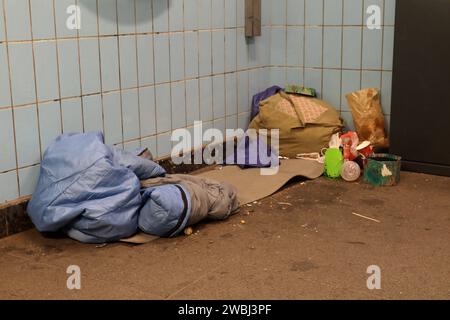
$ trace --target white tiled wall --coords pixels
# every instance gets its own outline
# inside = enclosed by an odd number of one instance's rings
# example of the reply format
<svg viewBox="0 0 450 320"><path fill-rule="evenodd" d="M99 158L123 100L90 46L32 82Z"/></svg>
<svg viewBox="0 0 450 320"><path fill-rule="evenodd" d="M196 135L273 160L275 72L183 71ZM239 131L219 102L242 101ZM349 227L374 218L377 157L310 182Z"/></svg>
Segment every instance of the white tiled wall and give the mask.
<svg viewBox="0 0 450 320"><path fill-rule="evenodd" d="M315 88L321 97L339 109L348 127L353 130L352 116L345 95L361 88L374 87L381 90L382 105L387 124L390 122L392 69L394 34L395 0L278 0L272 1L271 24L271 82L281 84L296 83ZM368 18L367 9L371 5L377 5L381 8L382 26L380 30L368 30L366 23Z"/></svg>
<svg viewBox="0 0 450 320"><path fill-rule="evenodd" d="M344 93L366 86L382 87L383 105L387 118L390 112L390 90L392 59L394 0L262 0L262 37L247 40L244 36L244 0L0 0L0 202L31 194L39 173L39 164L46 147L53 138L64 132L103 130L107 142L131 149L145 145L158 157L168 156L171 149L171 130L184 127L191 128L195 120L204 120L204 130L211 127L224 128L247 127L251 96L273 84L299 83L317 88L322 97L336 106L346 120L352 119L344 98ZM374 2L384 8L384 28L380 31L368 31L362 25L365 7ZM81 7L81 30L70 30L66 27L67 9L73 3Z"/></svg>
<svg viewBox="0 0 450 320"><path fill-rule="evenodd" d="M100 130L104 132L107 143L119 145L129 149L147 145L157 157L167 156L171 149L170 133L173 129L193 126L194 121L204 120L204 127L234 128L246 126L249 119L250 99L254 93L270 85L269 67L270 51L270 18L266 9L262 37L247 41L244 36L244 0L0 0L0 202L31 194L39 173L39 164L47 145L60 133ZM81 7L81 30L71 30L66 27L67 7L75 4Z"/></svg>

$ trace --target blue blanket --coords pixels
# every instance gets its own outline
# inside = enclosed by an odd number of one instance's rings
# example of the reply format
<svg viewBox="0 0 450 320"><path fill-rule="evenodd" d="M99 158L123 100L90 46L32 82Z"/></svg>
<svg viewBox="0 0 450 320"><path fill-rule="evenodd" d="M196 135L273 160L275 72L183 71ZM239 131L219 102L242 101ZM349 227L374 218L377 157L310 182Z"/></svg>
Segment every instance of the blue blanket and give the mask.
<svg viewBox="0 0 450 320"><path fill-rule="evenodd" d="M37 188L28 206L28 213L39 232L52 232L63 231L73 238L82 242L99 243L116 241L133 235L138 229L138 215L142 202L140 180L148 179L165 175L165 170L153 161L138 157L129 152L113 147L104 144L104 139L102 133L88 133L84 134L65 134L60 136L49 146L44 154Z"/></svg>

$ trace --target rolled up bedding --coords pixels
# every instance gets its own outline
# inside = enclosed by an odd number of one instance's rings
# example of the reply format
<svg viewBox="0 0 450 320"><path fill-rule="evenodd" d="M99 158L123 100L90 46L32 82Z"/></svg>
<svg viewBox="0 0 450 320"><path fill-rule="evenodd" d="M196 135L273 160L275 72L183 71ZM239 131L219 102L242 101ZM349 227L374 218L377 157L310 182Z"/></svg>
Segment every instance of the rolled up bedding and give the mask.
<svg viewBox="0 0 450 320"><path fill-rule="evenodd" d="M138 221L138 225L141 230L146 233L162 237L172 237L181 233L187 225L191 212L191 196L183 186L178 184L174 185L162 185L145 189L142 195L142 200L144 204L141 208Z"/></svg>
<svg viewBox="0 0 450 320"><path fill-rule="evenodd" d="M163 237L172 237L181 233L186 227L191 226L205 219L216 220L224 220L239 210L239 204L235 188L230 185L222 183L201 177L188 175L179 175L175 174L141 181L143 192L143 205L139 214L139 227L141 231L153 235Z"/></svg>

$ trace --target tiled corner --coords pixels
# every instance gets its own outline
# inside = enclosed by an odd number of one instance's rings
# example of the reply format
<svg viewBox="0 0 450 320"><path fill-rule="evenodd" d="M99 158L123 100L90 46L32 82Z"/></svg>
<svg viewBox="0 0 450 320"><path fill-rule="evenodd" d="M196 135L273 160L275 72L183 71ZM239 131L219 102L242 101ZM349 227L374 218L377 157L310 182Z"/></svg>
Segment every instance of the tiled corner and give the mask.
<svg viewBox="0 0 450 320"><path fill-rule="evenodd" d="M7 67L0 68L0 202L12 200L31 191L43 153L50 142L60 133L100 130L104 133L106 142L130 150L140 145L148 147L156 157L167 157L171 149L170 133L177 128L191 128L196 120L204 120L204 130L216 127L248 127L252 95L274 84L296 83L316 88L320 97L342 110L343 117L350 116L344 94L367 86L380 88L384 113L389 121L394 33L395 0L262 0L262 37L246 38L244 31L245 0L158 0L136 1L108 0L0 0L0 65ZM365 7L369 4L384 4L384 24L381 30L370 32L363 27ZM80 30L67 28L67 18L76 3L82 11Z"/></svg>

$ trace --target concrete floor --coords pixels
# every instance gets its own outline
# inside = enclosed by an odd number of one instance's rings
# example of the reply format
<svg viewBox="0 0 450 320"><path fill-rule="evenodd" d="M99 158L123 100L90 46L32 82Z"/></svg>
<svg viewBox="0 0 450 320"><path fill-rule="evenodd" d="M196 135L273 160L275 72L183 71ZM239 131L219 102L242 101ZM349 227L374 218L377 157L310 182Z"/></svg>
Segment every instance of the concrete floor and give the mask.
<svg viewBox="0 0 450 320"><path fill-rule="evenodd" d="M33 230L0 240L0 299L92 299L354 299L450 299L450 178L404 173L400 186L389 188L375 188L362 183L353 184L321 178L314 181L292 183L279 193L249 207L244 207L239 214L225 222L205 224L194 229L199 232L191 236L172 239L160 239L145 245L114 244L103 247L80 244L69 239L46 239ZM366 286L367 268L370 264L381 267L381 290L369 291ZM81 290L68 290L66 269L70 265L78 265L81 269ZM351 213L378 219L380 223L362 218Z"/></svg>

